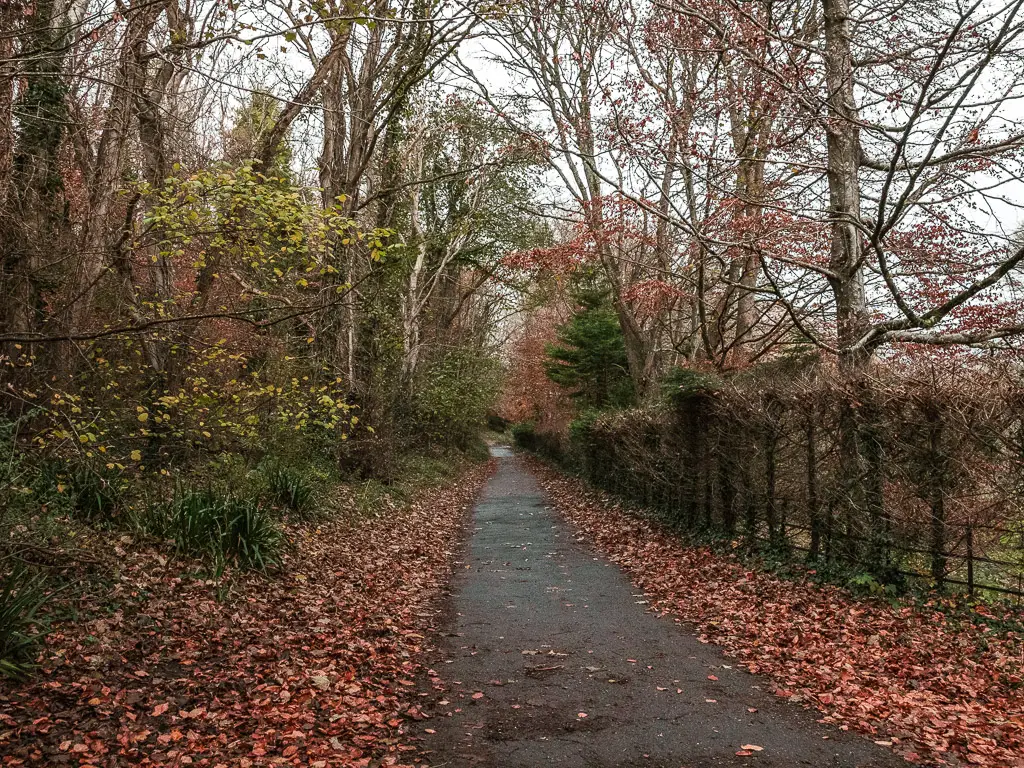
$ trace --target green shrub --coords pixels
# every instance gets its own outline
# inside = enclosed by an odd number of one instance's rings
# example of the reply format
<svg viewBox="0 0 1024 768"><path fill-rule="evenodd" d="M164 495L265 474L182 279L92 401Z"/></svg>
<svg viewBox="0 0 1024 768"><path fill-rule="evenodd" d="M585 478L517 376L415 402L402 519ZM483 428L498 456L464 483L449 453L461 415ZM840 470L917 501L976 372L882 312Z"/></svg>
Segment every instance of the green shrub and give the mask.
<svg viewBox="0 0 1024 768"><path fill-rule="evenodd" d="M277 503L295 512L303 512L309 508L314 489L309 480L299 471L293 468L280 465L271 465L264 472L267 482L269 492Z"/></svg>
<svg viewBox="0 0 1024 768"><path fill-rule="evenodd" d="M44 635L37 614L48 598L44 585L44 578L19 566L0 581L0 675L8 677L22 677L30 671L37 647Z"/></svg>
<svg viewBox="0 0 1024 768"><path fill-rule="evenodd" d="M283 543L283 536L276 523L267 512L252 502L236 502L233 510L229 510L225 517L226 524L222 538L223 546L222 551L227 555L233 556L235 560L245 567L262 570L279 564L280 549Z"/></svg>
<svg viewBox="0 0 1024 768"><path fill-rule="evenodd" d="M723 381L717 374L683 367L675 367L667 373L662 384L662 391L665 397L670 403L679 405L691 398L712 395L722 389Z"/></svg>
<svg viewBox="0 0 1024 768"><path fill-rule="evenodd" d="M515 445L525 450L535 450L536 446L536 426L534 422L529 421L514 424L511 429L511 434Z"/></svg>
<svg viewBox="0 0 1024 768"><path fill-rule="evenodd" d="M15 520L23 522L38 512L41 505L47 505L50 511L59 514L71 511L68 494L58 492L58 485L61 477L58 467L65 467L63 463L37 460L18 440L18 432L22 422L8 420L0 416L0 520L7 530L15 524Z"/></svg>
<svg viewBox="0 0 1024 768"><path fill-rule="evenodd" d="M89 467L78 466L70 469L69 480L73 509L76 516L88 522L96 522L108 520L115 516L120 499L120 493L115 480L100 474Z"/></svg>
<svg viewBox="0 0 1024 768"><path fill-rule="evenodd" d="M557 328L558 343L546 346L545 373L549 379L570 392L579 408L600 410L629 407L636 401L636 391L630 375L625 343L618 317L606 291L585 289L579 292L576 297L580 305L568 322Z"/></svg>
<svg viewBox="0 0 1024 768"><path fill-rule="evenodd" d="M487 422L487 415L497 395L500 383L500 365L495 359L485 356L474 350L457 349L428 365L419 382L412 401L412 429L430 443L454 446L461 449L467 448L477 439Z"/></svg>
<svg viewBox="0 0 1024 768"><path fill-rule="evenodd" d="M24 483L23 496L28 499L36 511L40 505L46 505L51 513L65 514L88 523L106 522L117 515L120 510L123 494L122 481L115 473L98 471L85 464L64 459L47 459L31 464L23 463L20 469L20 482Z"/></svg>
<svg viewBox="0 0 1024 768"><path fill-rule="evenodd" d="M251 457L242 454L221 452L206 462L185 466L180 469L178 476L183 479L187 478L188 486L195 488L210 488L229 489L234 495L249 498L260 498L269 492L266 469L271 464L267 463L256 465Z"/></svg>
<svg viewBox="0 0 1024 768"><path fill-rule="evenodd" d="M183 554L212 556L219 565L231 561L241 567L262 570L278 564L283 536L271 513L252 500L238 497L212 488L196 489L179 486L172 501L164 507L156 509L148 526L149 532L173 540L177 551Z"/></svg>
<svg viewBox="0 0 1024 768"><path fill-rule="evenodd" d="M569 426L569 434L570 438L573 442L585 444L592 438L592 432L597 422L603 414L599 411L591 409L583 412L572 421Z"/></svg>
<svg viewBox="0 0 1024 768"><path fill-rule="evenodd" d="M525 450L532 452L556 462L564 463L569 460L566 444L561 436L551 431L538 431L534 422L522 422L512 427L512 436L515 445Z"/></svg>
<svg viewBox="0 0 1024 768"><path fill-rule="evenodd" d="M847 582L852 591L873 596L879 596L895 594L896 588L894 585L884 583L876 578L874 574L863 572L849 578Z"/></svg>

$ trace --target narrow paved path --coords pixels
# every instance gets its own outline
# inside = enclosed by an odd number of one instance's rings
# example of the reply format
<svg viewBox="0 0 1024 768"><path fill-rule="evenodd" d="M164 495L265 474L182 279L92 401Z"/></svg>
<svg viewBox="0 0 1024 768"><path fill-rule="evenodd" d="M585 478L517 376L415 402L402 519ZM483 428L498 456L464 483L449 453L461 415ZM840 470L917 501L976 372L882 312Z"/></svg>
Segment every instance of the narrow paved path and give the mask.
<svg viewBox="0 0 1024 768"><path fill-rule="evenodd" d="M856 768L887 768L908 765L887 750L863 738L815 723L815 715L772 696L764 680L746 673L668 619L657 619L619 571L595 554L546 505L546 499L523 463L504 449L495 449L500 465L474 511L474 528L467 555L453 586L453 619L437 669L449 690L435 708L435 717L422 723L424 742L433 766L493 766L497 768L540 768L544 766L702 768L706 766L802 766ZM735 755L746 744L763 748L747 756Z"/></svg>

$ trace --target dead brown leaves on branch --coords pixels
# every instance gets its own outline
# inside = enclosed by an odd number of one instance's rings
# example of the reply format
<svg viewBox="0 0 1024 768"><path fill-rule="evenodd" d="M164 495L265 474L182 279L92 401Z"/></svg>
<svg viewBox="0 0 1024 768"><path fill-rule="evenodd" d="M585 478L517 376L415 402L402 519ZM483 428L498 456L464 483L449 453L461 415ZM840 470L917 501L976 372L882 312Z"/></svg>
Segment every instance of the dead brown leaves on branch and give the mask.
<svg viewBox="0 0 1024 768"><path fill-rule="evenodd" d="M406 722L421 718L414 678L420 671L419 657L429 640L437 597L449 573L449 557L458 544L463 520L489 469L479 466L453 485L428 493L411 505L378 518L291 528L294 546L281 573L271 577L236 577L230 594L218 602L216 582L189 573L189 563L166 560L152 549L134 551L122 541L120 573L100 591L87 592L76 606L77 620L56 624L47 641L42 669L29 683L0 687L0 765L81 766L152 765L239 766L402 766L412 751L401 738Z"/></svg>
<svg viewBox="0 0 1024 768"><path fill-rule="evenodd" d="M649 596L654 609L695 627L702 642L717 644L752 672L770 677L776 694L823 712L823 720L868 734L876 741L887 742L909 761L1005 767L1024 765L1024 697L1021 638L1015 632L991 632L983 619L993 608L976 605L977 620L958 620L939 610L938 603L916 606L857 600L839 588L791 581L750 569L734 557L718 554L705 547L690 547L656 524L624 511L615 502L536 462L534 467L560 511Z"/></svg>

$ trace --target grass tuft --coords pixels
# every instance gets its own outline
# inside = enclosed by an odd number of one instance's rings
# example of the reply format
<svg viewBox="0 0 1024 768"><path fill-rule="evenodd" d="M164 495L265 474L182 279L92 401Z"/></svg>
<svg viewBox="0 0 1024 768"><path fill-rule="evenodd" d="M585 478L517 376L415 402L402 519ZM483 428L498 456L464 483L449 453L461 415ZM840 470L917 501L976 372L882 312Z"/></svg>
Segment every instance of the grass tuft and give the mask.
<svg viewBox="0 0 1024 768"><path fill-rule="evenodd" d="M257 502L212 488L193 488L178 486L171 503L154 508L147 525L150 533L173 540L177 551L181 554L212 556L219 565L231 562L245 569L264 570L279 564L284 537L272 513Z"/></svg>
<svg viewBox="0 0 1024 768"><path fill-rule="evenodd" d="M32 669L37 647L45 634L37 616L39 609L50 599L45 587L45 578L19 566L5 576L0 582L0 675L11 678L22 678Z"/></svg>

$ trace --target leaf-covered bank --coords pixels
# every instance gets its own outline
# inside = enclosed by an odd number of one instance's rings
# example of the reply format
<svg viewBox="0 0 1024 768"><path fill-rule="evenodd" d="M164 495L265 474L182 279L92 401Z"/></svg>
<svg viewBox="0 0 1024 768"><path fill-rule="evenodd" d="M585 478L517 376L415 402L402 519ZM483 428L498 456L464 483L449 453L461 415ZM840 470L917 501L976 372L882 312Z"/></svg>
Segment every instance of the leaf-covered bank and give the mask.
<svg viewBox="0 0 1024 768"><path fill-rule="evenodd" d="M1002 768L1024 761L1024 693L1022 689L1021 638L1015 633L990 631L991 608L978 604L976 620L959 620L943 612L938 602L919 605L856 600L839 588L791 581L747 568L737 557L719 554L706 547L689 547L675 535L537 461L533 467L562 514L604 554L620 566L650 600L651 609L696 627L701 641L716 644L750 671L770 677L777 695L823 712L823 720L871 734L877 741L887 743L909 760L954 765L959 761Z"/></svg>
<svg viewBox="0 0 1024 768"><path fill-rule="evenodd" d="M420 717L413 681L435 617L433 602L445 581L464 516L490 468L479 464L461 472L457 479L379 515L351 516L287 526L288 545L280 572L271 577L236 571L229 582L218 582L187 561L168 559L156 549L135 547L111 531L107 550L89 566L103 576L65 608L66 616L52 625L37 673L29 682L0 686L0 765L90 766L139 765L255 766L266 765L339 766L402 765L408 748L402 742L403 723Z"/></svg>

